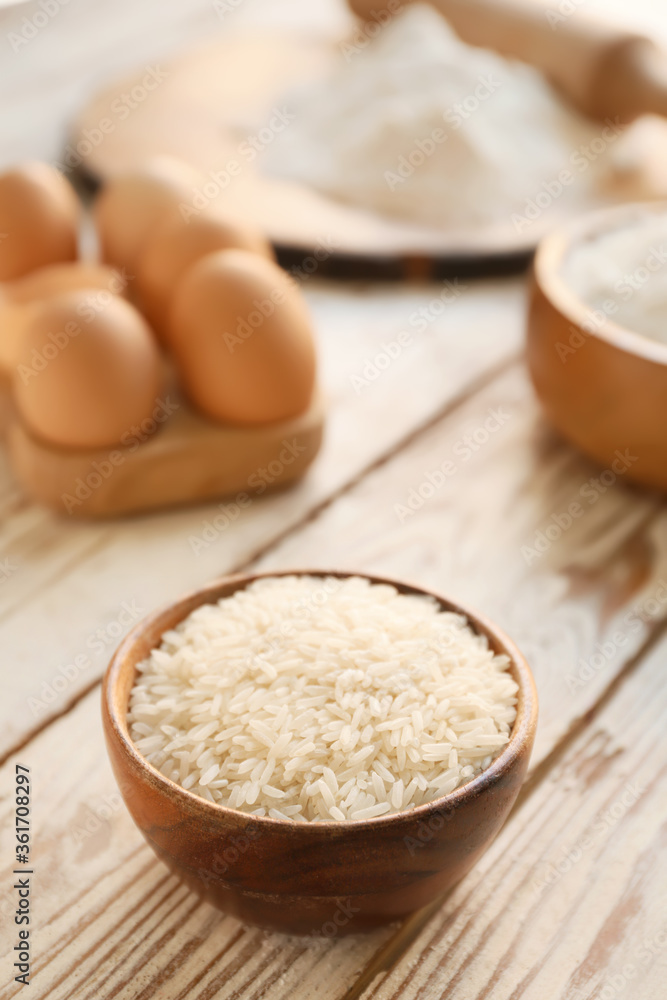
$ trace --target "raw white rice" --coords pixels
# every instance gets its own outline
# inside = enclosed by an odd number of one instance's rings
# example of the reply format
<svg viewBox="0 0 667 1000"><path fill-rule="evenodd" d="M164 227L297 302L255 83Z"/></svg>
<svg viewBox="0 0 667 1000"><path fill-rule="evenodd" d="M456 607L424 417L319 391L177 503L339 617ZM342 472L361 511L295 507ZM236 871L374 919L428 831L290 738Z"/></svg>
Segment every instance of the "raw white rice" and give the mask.
<svg viewBox="0 0 667 1000"><path fill-rule="evenodd" d="M370 583L362 578L293 576L261 579L216 604L200 606L175 629L164 633L160 647L139 665L128 714L130 734L139 752L167 778L211 801L252 814L299 821L339 821L368 819L410 809L448 793L486 769L507 742L516 713L517 684L507 670L508 657L495 655L462 616L442 611L433 598L399 594L394 587Z"/></svg>

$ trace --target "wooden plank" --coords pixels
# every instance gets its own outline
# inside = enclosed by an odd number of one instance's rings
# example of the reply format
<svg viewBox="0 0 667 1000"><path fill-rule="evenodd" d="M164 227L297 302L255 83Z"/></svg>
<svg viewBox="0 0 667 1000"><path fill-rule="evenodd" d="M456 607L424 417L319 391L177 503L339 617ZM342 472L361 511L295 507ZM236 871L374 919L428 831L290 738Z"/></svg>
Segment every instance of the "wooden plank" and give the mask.
<svg viewBox="0 0 667 1000"><path fill-rule="evenodd" d="M21 757L34 764L38 778L37 815L40 923L35 938L42 955L56 958L59 947L69 964L58 965L58 974L69 977L56 985L48 964L33 986L33 995L55 997L136 996L227 997L340 996L357 978L365 962L382 953L383 938L328 944L276 941L241 927L198 905L151 858L121 807L105 820L105 798L115 792L99 738L95 692L29 746ZM39 719L27 716L22 701L76 654L91 652L91 666L78 685L68 689L48 711L62 711L69 696L78 693L99 670L111 647L110 640L99 654L86 647L93 630L112 624L124 599L144 596L156 603L255 552L249 528L222 537L209 556L200 556L194 569L189 550L175 545L175 536L187 537L191 523L187 515L165 515L158 523L114 526L110 532L71 526L23 505L8 476L0 477L0 501L3 517L0 557L16 567L0 584L0 601L7 615L5 655L12 668L12 686L4 700L7 707L0 733L9 733L9 743L22 738ZM543 573L546 555L536 565L540 571L537 596L527 607L537 618L530 630L512 615L511 601L500 601L485 574L504 568L502 532L507 528L512 544L519 533L513 515L506 526L500 516L494 517L496 559L480 558L480 545L489 544L486 532L477 544L467 533L477 530L477 504L467 513L472 488L461 488L458 528L447 528L450 507L460 499L452 494L437 518L419 519L424 531L395 532L384 547L374 522L375 511L385 500L368 498L356 527L349 507L341 513L341 524L353 537L336 539L342 545L340 560L332 544L327 550L333 562L349 559L351 564L385 560L395 571L425 578L430 571L438 583L460 593L467 586L474 601L490 610L500 604L508 625L534 644L527 654L543 663L547 686L549 663L555 679L562 678L562 664L589 657L602 621L607 632L624 604L638 601L660 574L664 549L664 521L641 499L634 526L626 505L606 507L607 520L595 510L590 533L575 527L587 558L568 566L577 545L550 549L555 564ZM3 76L6 100L1 155L5 163L24 155L57 157L60 145L63 119L74 110L92 83L143 60L152 61L163 52L218 28L210 3L190 5L186 16L177 3L148 0L140 6L122 0L111 8L94 2L82 18L80 8L63 6L54 22L25 50L5 60ZM588 856L544 896L556 893L548 921L543 909L535 925L546 934L544 947L535 932L526 951L515 948L509 971L525 970L535 953L549 952L538 984L501 980L490 987L504 1000L513 988L516 996L563 996L568 1000L603 994L604 982L595 986L595 975L614 936L605 932L591 948L586 921L589 915L577 872L586 871L597 891L606 872L619 873L620 885L629 886L629 907L613 911L630 931L626 941L616 943L618 957L643 967L643 959L633 953L634 941L643 934L642 913L631 914L635 901L628 868L655 830L655 797L646 799L649 823L646 835L640 824L615 828L608 853L588 864ZM520 486L515 487L516 517L539 526L556 506L545 499L551 495L563 497L571 483L569 453L558 447L551 455L547 441L539 469L532 460L532 445L520 452L529 463ZM262 21L305 16L302 2L281 5L245 0L228 17ZM662 995L657 988L665 967L657 960L647 976L621 987L613 996L649 999ZM532 819L535 836L512 844L521 831L512 822L496 845L498 856L530 846L539 833L549 799ZM582 932L590 964L581 966L584 987L576 980L559 991L549 988L571 971L572 942ZM284 517L286 527L299 522L290 509L303 501L291 493L278 505L258 504L271 510L264 533L258 527L257 538L276 538L271 516ZM383 400L400 400L409 418L421 405L422 381L415 380L414 398L405 393L407 367ZM449 377L448 361L455 336L424 364L432 381ZM373 433L371 422L361 409L348 408L349 433L338 438L342 446L355 441L350 432ZM569 825L562 837L543 844L542 857L556 864L575 839ZM500 902L495 896L489 905L497 920L506 911L504 929L514 920L515 883ZM628 648L588 682L591 703L627 654ZM469 356L508 347L500 330L496 341L490 315L487 341L471 341ZM551 791L567 820L589 800L569 797L558 784ZM473 996L482 971L479 963L457 981L458 996ZM384 420L394 418L393 409L380 401L380 388L390 376L386 373L366 396ZM438 971L430 982L419 979L421 996L442 996L447 984ZM449 547L445 567L431 566L429 551L441 538ZM570 723L557 723L540 731L540 756L548 752L549 741ZM479 941L465 917L459 947L472 952ZM70 833L97 819L103 824L77 845ZM590 897L596 908L613 907L608 884ZM283 550L284 560L312 561L312 548ZM27 6L2 14L6 32L32 8ZM530 927L522 897L519 916L520 944ZM357 298L348 311L339 308L338 314L356 329L352 308L367 309ZM169 580L180 573L182 582L162 591L156 581L161 574ZM476 477L477 489L491 489L487 501L494 499L493 478ZM11 894L0 894L2 920L11 912ZM335 4L306 5L309 20ZM650 877L640 865L636 881L642 894ZM626 727L625 699L612 725ZM382 319L376 331L378 344L392 327ZM330 380L345 397L346 379L338 376ZM579 700L566 712L569 721L583 710ZM581 615L575 602L580 587L587 603ZM483 949L480 954L492 965L498 952ZM40 637L33 637L35 622L48 623ZM404 558L388 553L392 545L404 546ZM495 869L499 858L489 853L483 863ZM619 547L614 551L609 532L619 530ZM538 801L533 794L519 814L522 824L531 801ZM0 777L3 799L8 787L6 770ZM574 914L572 933L567 928L569 904ZM548 937L560 923L560 943ZM401 944L388 938L387 956ZM512 336L518 338L520 330L518 309ZM429 398L420 419L436 407ZM596 621L587 622L588 607L594 606ZM525 586L517 603L533 597ZM655 883L665 896L662 870ZM309 498L303 509L314 509L319 501ZM531 497L531 476L536 476L537 493ZM572 628L570 642L557 633ZM23 618L11 619L29 601ZM475 587L466 583L469 574L477 575ZM7 843L2 840L2 861L7 860ZM134 978L120 990L128 970ZM335 362L345 370L344 351ZM395 975L405 975L405 964L400 964ZM406 420L401 434L416 424ZM460 950L450 960L462 964ZM479 869L490 890L489 874ZM522 857L513 866L522 872ZM390 296L388 312L397 306ZM208 515L201 510L197 525ZM371 302L367 318L373 324ZM159 41L152 28L159 24ZM463 337L464 324L455 329ZM3 872L3 888L10 885ZM487 933L492 940L496 924Z"/></svg>
<svg viewBox="0 0 667 1000"><path fill-rule="evenodd" d="M4 522L0 528L0 555L17 568L7 585L0 588L3 648L16 667L7 679L0 714L0 756L84 691L102 671L119 633L119 619L127 620L126 604L146 611L215 576L241 566L324 503L441 410L469 391L476 380L503 364L517 351L522 335L523 288L519 282L472 284L456 297L443 286L363 291L312 285L306 288L320 341L324 390L330 406L323 450L304 481L290 491L268 498L259 495L260 485L250 487L251 506L230 511L215 504L108 523L77 523L31 506L18 506L11 490L5 486ZM413 335L385 370L367 368L405 330ZM417 309L428 309L432 320L418 333L413 321ZM48 621L48 629L34 629L34 621ZM366 371L366 385L354 381ZM442 304L443 289L452 302ZM444 307L436 316L434 302Z"/></svg>
<svg viewBox="0 0 667 1000"><path fill-rule="evenodd" d="M177 981L179 996L215 997L224 983L226 996L237 990L246 997L281 982L283 990L295 987L302 977L330 978L329 995L335 996L341 983L351 985L372 941L382 942L389 932L381 931L369 938L350 938L336 948L344 959L345 970L333 977L328 966L330 943L286 938L243 927L197 899L174 878L145 845L121 803L103 748L99 718L99 691L93 691L65 718L56 722L15 758L32 768L35 883L34 977L30 988L32 997L65 1000L72 998L159 997L162 984ZM2 776L3 801L0 811L0 856L2 860L0 912L3 928L0 962L0 998L16 996L23 986L12 982L10 955L15 897L10 861L14 853L13 809L8 782L14 771L14 757Z"/></svg>
<svg viewBox="0 0 667 1000"><path fill-rule="evenodd" d="M542 696L542 724L535 761L548 759L582 714L588 712L657 624L643 621L585 686L570 691L565 679L580 659L589 660L597 644L619 629L618 620L653 591L664 568L664 514L655 499L618 485L604 493L548 553L550 563L527 565L519 550L535 532L593 473L595 469L544 430L522 370L514 369L455 410L374 471L261 562L265 565L319 565L332 561L368 569L377 567L440 587L504 620L528 650ZM33 768L37 784L35 834L42 892L35 936L36 969L33 996L78 1000L158 996L167 976L172 996L192 1000L214 997L278 999L288 995L339 1000L378 962L393 961L420 926L419 920L398 932L384 931L372 937L314 943L243 930L234 921L217 916L167 879L114 796L115 788L105 757L98 718L98 695L95 691L21 750L19 759ZM460 470L415 516L400 523L393 509L413 485L453 454L454 446L482 426L490 411L504 406L511 415L467 462L459 454ZM80 843L65 831L80 830L97 817L102 825ZM512 822L510 840L522 844L522 821ZM0 787L7 787L12 762L0 774ZM513 874L525 874L521 850ZM570 822L570 809L563 807L562 821ZM484 504L488 515L480 520L478 506ZM117 805L105 817L105 802ZM4 865L9 851L0 847Z"/></svg>
<svg viewBox="0 0 667 1000"><path fill-rule="evenodd" d="M533 758L534 767L597 700L626 660L632 656L667 612L667 511L658 496L623 484L623 476L609 476L554 435L544 423L523 370L519 366L493 382L448 419L434 425L399 456L378 468L310 524L259 560L259 569L296 566L349 568L414 579L483 612L506 629L528 658L540 692L540 720ZM448 461L457 470L438 485L436 473ZM571 504L579 504L578 516L567 515ZM411 511L410 502L422 505Z"/></svg>
<svg viewBox="0 0 667 1000"><path fill-rule="evenodd" d="M450 1000L543 1000L547 997L563 1000L662 1000L667 969L667 921L664 902L667 891L667 797L665 793L667 778L667 690L663 681L667 641L663 641L618 687L606 705L594 715L541 782L522 796L521 805L479 865L456 889L386 978L381 973L363 994L364 1000L402 1000L445 996Z"/></svg>

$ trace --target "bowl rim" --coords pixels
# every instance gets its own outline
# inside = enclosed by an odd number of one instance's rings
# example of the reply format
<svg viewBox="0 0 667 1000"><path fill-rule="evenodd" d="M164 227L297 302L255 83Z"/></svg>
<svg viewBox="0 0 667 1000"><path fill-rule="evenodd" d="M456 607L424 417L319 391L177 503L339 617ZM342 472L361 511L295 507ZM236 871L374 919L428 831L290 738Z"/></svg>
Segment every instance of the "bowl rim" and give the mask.
<svg viewBox="0 0 667 1000"><path fill-rule="evenodd" d="M546 298L571 323L584 330L586 334L642 360L667 366L667 345L614 321L609 315L601 325L590 330L592 309L568 284L562 272L562 266L566 257L574 248L614 230L628 228L641 217L667 213L667 199L642 202L630 202L594 210L560 225L541 240L534 256L533 267L534 278Z"/></svg>
<svg viewBox="0 0 667 1000"><path fill-rule="evenodd" d="M102 710L104 719L125 757L166 795L182 800L184 805L212 817L231 817L270 828L298 830L299 836L340 834L344 830L370 829L411 819L428 820L430 816L475 797L502 777L528 747L529 754L537 727L538 699L535 683L529 665L520 650L501 628L483 616L439 593L415 583L356 570L284 569L230 574L220 577L153 611L138 622L121 642L112 656L102 681ZM121 718L116 711L114 693L127 668L128 659L146 632L179 609L183 611L177 621L163 630L174 627L199 606L216 601L215 593L234 584L233 593L260 579L289 576L333 577L338 579L361 577L373 583L393 585L401 593L434 597L444 610L465 615L475 632L485 635L496 646L498 655L507 655L518 687L517 715L512 726L509 741L484 771L447 794L410 809L361 820L302 822L252 814L207 800L166 777L138 751L129 735L126 709Z"/></svg>

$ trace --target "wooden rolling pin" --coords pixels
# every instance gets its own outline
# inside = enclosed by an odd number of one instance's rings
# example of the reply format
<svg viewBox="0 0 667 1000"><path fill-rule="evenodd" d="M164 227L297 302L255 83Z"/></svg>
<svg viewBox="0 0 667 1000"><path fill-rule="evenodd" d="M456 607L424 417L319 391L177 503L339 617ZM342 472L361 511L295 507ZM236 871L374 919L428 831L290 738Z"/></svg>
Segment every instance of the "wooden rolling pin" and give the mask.
<svg viewBox="0 0 667 1000"><path fill-rule="evenodd" d="M618 117L624 124L648 112L667 116L667 55L649 39L577 12L572 16L560 13L559 4L545 0L430 0L431 5L443 15L458 35L469 44L494 50L532 65L539 69L569 101L585 114L601 120ZM349 0L350 7L361 19L377 21L401 9L396 0Z"/></svg>

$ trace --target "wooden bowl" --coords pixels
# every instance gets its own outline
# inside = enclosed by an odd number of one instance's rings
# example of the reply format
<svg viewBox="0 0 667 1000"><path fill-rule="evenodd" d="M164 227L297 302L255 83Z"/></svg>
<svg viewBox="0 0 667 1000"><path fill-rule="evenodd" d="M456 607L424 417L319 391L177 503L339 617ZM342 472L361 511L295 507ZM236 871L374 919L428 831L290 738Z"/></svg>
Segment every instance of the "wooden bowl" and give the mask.
<svg viewBox="0 0 667 1000"><path fill-rule="evenodd" d="M529 667L516 647L496 626L447 599L434 595L444 609L465 614L474 629L488 637L491 650L510 657L510 670L519 686L517 715L508 744L487 770L450 794L406 812L368 820L306 824L250 815L204 800L164 777L138 753L129 736L126 716L136 665L148 656L165 630L172 628L197 607L230 595L260 577L291 575L285 572L225 577L143 620L126 638L113 657L103 683L103 723L111 763L122 794L133 819L156 854L193 889L226 912L250 923L285 932L331 935L368 928L403 917L426 904L457 882L472 866L496 836L515 801L525 775L536 727L537 697ZM406 594L431 594L423 589L369 575L371 583L389 583ZM348 577L349 573L315 571L310 575Z"/></svg>
<svg viewBox="0 0 667 1000"><path fill-rule="evenodd" d="M580 449L616 474L652 487L667 489L667 346L619 325L601 313L597 316L567 285L560 269L571 247L638 220L647 213L667 211L667 202L648 205L625 205L588 215L573 224L555 230L540 243L534 260L528 324L528 363L534 386L551 422Z"/></svg>

